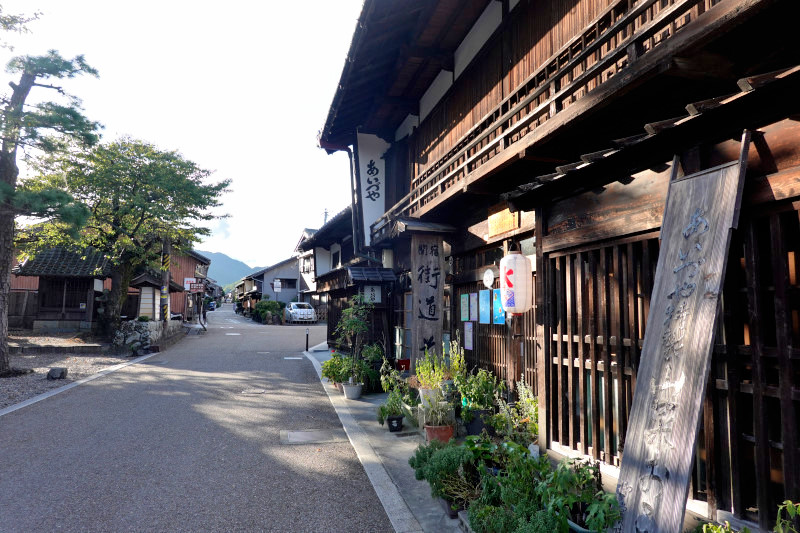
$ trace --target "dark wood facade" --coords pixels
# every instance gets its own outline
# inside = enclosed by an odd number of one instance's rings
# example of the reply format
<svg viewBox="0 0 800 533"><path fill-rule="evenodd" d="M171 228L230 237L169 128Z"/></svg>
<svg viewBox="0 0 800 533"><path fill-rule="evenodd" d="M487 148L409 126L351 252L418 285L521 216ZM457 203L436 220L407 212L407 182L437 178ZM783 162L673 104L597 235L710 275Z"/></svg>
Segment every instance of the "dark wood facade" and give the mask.
<svg viewBox="0 0 800 533"><path fill-rule="evenodd" d="M502 2L502 18L481 49L412 133L393 144L387 155L388 187L397 202L370 227L375 248L392 248L398 259L407 245L392 232L393 222L403 217L455 226L458 233L444 237L451 249L446 290L450 311L449 332L463 331L457 308L461 295L482 290L481 277L513 245L527 246L536 257L535 308L508 325L474 324L474 349L467 352L468 363L491 369L506 381L523 375L540 398L541 442L555 452L591 456L614 468L622 459L660 249L659 236L671 172L689 174L737 159L742 130L752 131L740 222L733 234L689 497L706 504L709 518L722 510L767 530L782 499L800 499L798 438L800 389L800 287L797 262L800 243L800 106L795 95L800 88L800 51L791 40L791 23L800 13L800 4L788 1L730 0L572 0L541 2ZM379 92L365 109L351 108L353 126L370 123L378 135L400 125L373 112L397 96ZM419 34L456 32L432 17L418 21ZM341 118L322 133L323 145L347 129ZM350 54L369 58L369 33ZM404 299L396 294L393 315L405 316ZM400 76L406 65L402 60L381 76ZM400 278L410 274L400 260L395 263ZM512 350L512 338L522 340L521 352ZM405 91L404 98L422 98L422 92Z"/></svg>

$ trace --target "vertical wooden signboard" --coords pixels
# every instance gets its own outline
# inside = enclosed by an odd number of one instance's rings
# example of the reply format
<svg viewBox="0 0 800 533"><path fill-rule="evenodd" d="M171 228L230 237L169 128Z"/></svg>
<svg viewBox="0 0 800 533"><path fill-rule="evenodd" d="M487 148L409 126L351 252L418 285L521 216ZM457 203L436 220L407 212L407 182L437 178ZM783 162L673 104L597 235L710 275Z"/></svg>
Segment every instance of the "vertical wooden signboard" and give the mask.
<svg viewBox="0 0 800 533"><path fill-rule="evenodd" d="M425 349L441 354L443 318L443 290L445 274L443 248L443 240L440 236L420 234L413 234L411 239L413 318L414 325L412 333L412 368L415 367L416 360L424 355Z"/></svg>
<svg viewBox="0 0 800 533"><path fill-rule="evenodd" d="M741 160L678 179L671 183L662 226L662 240L651 307L624 450L617 495L623 510L622 530L626 532L681 532L698 426L710 364L718 302L723 284L731 230L737 223L748 141L746 134Z"/></svg>

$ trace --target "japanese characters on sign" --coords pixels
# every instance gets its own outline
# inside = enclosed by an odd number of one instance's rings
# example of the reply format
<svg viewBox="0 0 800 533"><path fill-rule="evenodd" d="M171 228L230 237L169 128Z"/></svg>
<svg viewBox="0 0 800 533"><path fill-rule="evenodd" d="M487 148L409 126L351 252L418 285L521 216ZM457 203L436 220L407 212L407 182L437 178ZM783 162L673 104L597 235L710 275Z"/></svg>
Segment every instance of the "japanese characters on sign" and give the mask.
<svg viewBox="0 0 800 533"><path fill-rule="evenodd" d="M366 285L362 287L361 292L365 302L376 304L382 302L381 295L381 285Z"/></svg>
<svg viewBox="0 0 800 533"><path fill-rule="evenodd" d="M416 350L415 357L423 354L425 349L432 350L438 350L441 345L443 317L444 259L442 252L442 238L435 236L414 234L411 241L412 275L412 294L414 325L412 343Z"/></svg>
<svg viewBox="0 0 800 533"><path fill-rule="evenodd" d="M364 233L365 245L369 245L371 241L370 226L385 213L385 190L386 186L385 175L385 161L382 157L390 145L378 136L360 133L357 136L357 147L358 175L361 200L360 204L362 221Z"/></svg>
<svg viewBox="0 0 800 533"><path fill-rule="evenodd" d="M714 333L730 240L730 233L740 201L744 165L734 162L675 180L671 185L662 228L662 240L652 297L651 311L641 355L637 383L625 438L617 495L623 515L621 530L627 532L681 531L699 422L704 403L714 339Z"/></svg>

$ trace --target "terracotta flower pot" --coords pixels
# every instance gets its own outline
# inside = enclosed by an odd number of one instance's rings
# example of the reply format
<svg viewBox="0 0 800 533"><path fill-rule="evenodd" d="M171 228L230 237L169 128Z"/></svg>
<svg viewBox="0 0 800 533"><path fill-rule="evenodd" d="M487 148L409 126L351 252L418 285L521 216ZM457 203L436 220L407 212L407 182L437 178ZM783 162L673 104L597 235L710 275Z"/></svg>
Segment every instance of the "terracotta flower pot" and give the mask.
<svg viewBox="0 0 800 533"><path fill-rule="evenodd" d="M429 442L435 439L440 441L446 443L453 437L454 431L454 427L450 425L444 426L433 426L425 425L424 427L426 435L426 441Z"/></svg>

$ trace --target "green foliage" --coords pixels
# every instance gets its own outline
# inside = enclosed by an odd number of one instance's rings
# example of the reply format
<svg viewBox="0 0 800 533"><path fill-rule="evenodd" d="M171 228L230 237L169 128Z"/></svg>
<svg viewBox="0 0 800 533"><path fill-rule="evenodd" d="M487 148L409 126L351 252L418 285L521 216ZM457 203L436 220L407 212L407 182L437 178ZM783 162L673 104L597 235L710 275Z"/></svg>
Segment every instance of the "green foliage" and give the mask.
<svg viewBox="0 0 800 533"><path fill-rule="evenodd" d="M517 527L513 533L553 533L561 530L563 526L556 516L544 509L539 509L529 518L524 518L518 522Z"/></svg>
<svg viewBox="0 0 800 533"><path fill-rule="evenodd" d="M451 425L455 422L454 417L453 407L451 403L446 401L441 391L436 389L433 397L427 402L422 403L419 408L423 413L425 424L431 426L438 426Z"/></svg>
<svg viewBox="0 0 800 533"><path fill-rule="evenodd" d="M276 314L280 315L282 309L279 302L265 300L261 300L257 302L253 310L253 314L259 321L263 321L264 317L268 315L272 315Z"/></svg>
<svg viewBox="0 0 800 533"><path fill-rule="evenodd" d="M377 419L380 424L383 425L386 419L390 416L404 416L403 407L403 398L399 389L392 389L383 404L380 405L377 410Z"/></svg>
<svg viewBox="0 0 800 533"><path fill-rule="evenodd" d="M501 389L501 387L496 377L491 371L479 368L475 374L469 374L459 390L465 402L465 408L473 410L482 410L494 408L495 398Z"/></svg>
<svg viewBox="0 0 800 533"><path fill-rule="evenodd" d="M164 240L180 250L210 233L201 223L215 218L210 210L220 205L220 197L231 183L227 180L214 184L207 184L210 173L175 151L165 151L145 142L131 139L123 139L87 150L55 155L39 162L40 176L25 183L24 190L34 192L60 187L90 209L91 216L76 243L61 223L48 223L21 235L26 250L34 253L41 248L70 243L82 248L91 246L107 255L116 274L112 276L114 300L109 302L109 321L115 322L125 298L132 271L142 266L158 266Z"/></svg>
<svg viewBox="0 0 800 533"><path fill-rule="evenodd" d="M439 356L434 352L429 352L426 347L424 353L424 357L416 362L416 376L419 382L421 388L428 389L435 389L439 387L446 377L448 367L443 356Z"/></svg>
<svg viewBox="0 0 800 533"><path fill-rule="evenodd" d="M538 434L538 401L526 384L523 376L517 384L518 401L510 405L498 395L496 399L498 407L498 412L492 419L492 425L500 437L509 439L523 446L536 442Z"/></svg>
<svg viewBox="0 0 800 533"><path fill-rule="evenodd" d="M408 460L409 464L415 471L415 476L417 480L424 480L424 469L433 454L437 451L445 447L450 445L434 439L427 444L425 444L418 446L414 453Z"/></svg>
<svg viewBox="0 0 800 533"><path fill-rule="evenodd" d="M141 316L139 316L137 320L140 322L148 322L150 321L150 317L143 315Z"/></svg>
<svg viewBox="0 0 800 533"><path fill-rule="evenodd" d="M775 530L776 533L798 533L798 521L800 521L800 503L795 503L790 500L785 500L778 508Z"/></svg>
<svg viewBox="0 0 800 533"><path fill-rule="evenodd" d="M349 359L346 355L334 350L331 355L330 359L322 363L322 376L328 379L332 382L341 383L346 382L349 376L347 373L349 370L344 367Z"/></svg>
<svg viewBox="0 0 800 533"><path fill-rule="evenodd" d="M737 533L737 530L733 529L729 522L727 520L724 524L706 523L700 524L695 528L694 533ZM750 533L749 528L743 527L738 533ZM781 532L776 528L775 532L783 533L781 530ZM793 530L785 530L789 532Z"/></svg>
<svg viewBox="0 0 800 533"><path fill-rule="evenodd" d="M468 374L466 365L464 349L460 345L459 331L457 331L454 340L451 340L449 349L450 363L450 372L456 389L463 395L462 389L466 386L466 383Z"/></svg>
<svg viewBox="0 0 800 533"><path fill-rule="evenodd" d="M473 503L468 509L468 517L470 526L475 533L492 533L514 531L517 526L517 518L512 511L501 506L497 506Z"/></svg>
<svg viewBox="0 0 800 533"><path fill-rule="evenodd" d="M335 331L339 345L344 345L349 346L354 357L360 357L361 347L364 337L369 330L369 326L368 319L373 308L372 304L364 301L362 295L356 295L353 298L349 307L343 310Z"/></svg>
<svg viewBox="0 0 800 533"><path fill-rule="evenodd" d="M616 495L611 493L607 493L601 490L597 493L592 501L588 504L585 519L586 528L595 531L603 531L623 518Z"/></svg>

